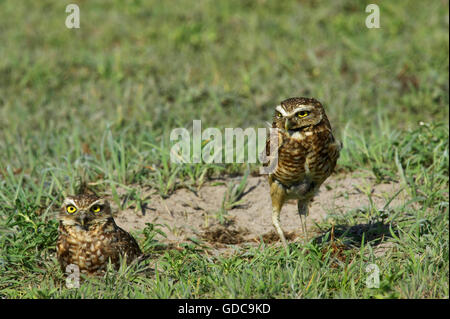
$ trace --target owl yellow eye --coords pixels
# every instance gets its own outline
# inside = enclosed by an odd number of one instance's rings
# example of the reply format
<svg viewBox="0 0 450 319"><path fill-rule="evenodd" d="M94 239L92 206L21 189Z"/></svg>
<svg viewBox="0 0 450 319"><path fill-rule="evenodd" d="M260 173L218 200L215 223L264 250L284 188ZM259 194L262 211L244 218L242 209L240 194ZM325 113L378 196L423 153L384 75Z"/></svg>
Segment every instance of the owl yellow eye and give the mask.
<svg viewBox="0 0 450 319"><path fill-rule="evenodd" d="M66 207L66 211L70 214L72 214L76 212L77 210L77 208L75 206L71 205L70 205Z"/></svg>
<svg viewBox="0 0 450 319"><path fill-rule="evenodd" d="M282 116L282 114L281 113L277 111L276 113L276 117L279 118L283 117Z"/></svg>
<svg viewBox="0 0 450 319"><path fill-rule="evenodd" d="M91 212L96 213L100 212L101 208L99 205L95 205L91 207Z"/></svg>
<svg viewBox="0 0 450 319"><path fill-rule="evenodd" d="M301 111L297 113L297 116L301 118L305 117L309 115L309 112L305 111Z"/></svg>

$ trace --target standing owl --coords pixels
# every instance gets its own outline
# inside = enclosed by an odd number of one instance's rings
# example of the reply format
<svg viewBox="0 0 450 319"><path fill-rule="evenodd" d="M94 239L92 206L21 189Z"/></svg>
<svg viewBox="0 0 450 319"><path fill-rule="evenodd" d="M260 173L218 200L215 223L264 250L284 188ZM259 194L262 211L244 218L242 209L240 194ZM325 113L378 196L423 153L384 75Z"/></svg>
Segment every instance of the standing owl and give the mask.
<svg viewBox="0 0 450 319"><path fill-rule="evenodd" d="M57 243L57 257L63 271L65 271L67 266L71 264L77 265L81 273L92 274L98 274L105 270L109 260L117 268L120 263L120 257L125 257L128 263L141 255L141 251L135 239L128 233L116 225L112 215L110 206L107 200L91 195L78 195L65 198L59 214L59 235Z"/></svg>
<svg viewBox="0 0 450 319"><path fill-rule="evenodd" d="M272 205L272 222L285 247L287 247L286 239L280 225L280 212L284 203L290 199L296 199L298 204L298 211L305 232L303 216L307 217L309 204L323 182L330 176L334 169L342 146L334 138L330 124L321 103L313 98L296 97L284 100L275 109L272 127L277 129L278 139L278 152L273 152L277 158L277 164L273 171L268 175ZM270 156L270 141L268 140L266 146L266 155Z"/></svg>

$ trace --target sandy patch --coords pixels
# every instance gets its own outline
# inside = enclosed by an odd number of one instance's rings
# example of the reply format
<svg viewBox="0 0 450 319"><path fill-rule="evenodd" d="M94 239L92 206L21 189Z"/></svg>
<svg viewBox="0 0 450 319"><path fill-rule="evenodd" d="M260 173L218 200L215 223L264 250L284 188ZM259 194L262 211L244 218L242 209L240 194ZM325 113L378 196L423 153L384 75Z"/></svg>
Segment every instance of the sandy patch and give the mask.
<svg viewBox="0 0 450 319"><path fill-rule="evenodd" d="M144 229L146 223L160 224L160 228L168 237L157 235L156 239L171 246L188 241L192 237L218 248L245 243L257 243L262 238L265 243L279 242L278 237L274 231L271 220L271 204L268 185L266 178L262 177L249 177L241 205L230 210L225 214L226 226L220 223L218 214L229 183L239 183L241 177L225 179L207 183L196 193L187 189L179 189L165 200L152 189L141 189L141 194L149 200L144 210L137 211L132 207L118 212L115 219L118 225L129 231ZM342 214L351 210L370 206L367 192L372 193L372 199L377 208L382 209L389 198L402 188L397 183L388 183L376 184L375 179L368 177L362 171L345 175L333 175L322 186L310 207L310 213L307 219L308 233L314 230L314 223L324 219L329 213ZM288 240L292 241L303 237L300 221L297 211L296 203L292 201L284 205L281 215L281 224ZM404 190L388 205L392 208L404 203L407 195Z"/></svg>

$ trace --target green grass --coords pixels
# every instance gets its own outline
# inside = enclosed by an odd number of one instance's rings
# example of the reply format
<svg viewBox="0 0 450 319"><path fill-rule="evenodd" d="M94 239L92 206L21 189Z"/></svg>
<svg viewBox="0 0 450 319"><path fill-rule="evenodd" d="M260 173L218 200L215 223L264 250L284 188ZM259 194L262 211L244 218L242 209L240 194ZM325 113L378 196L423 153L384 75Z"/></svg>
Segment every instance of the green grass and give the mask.
<svg viewBox="0 0 450 319"><path fill-rule="evenodd" d="M81 30L65 29L65 3L57 1L1 1L0 7L0 158L0 297L21 298L99 297L108 298L221 298L448 298L449 267L448 234L448 127L449 83L448 2L380 2L381 29L365 29L365 4L352 1L333 1L326 5L313 1L185 1L175 5L157 1L80 1ZM360 169L380 181L398 181L407 191L411 200L392 210L388 204L382 212L371 206L329 217L318 225L321 235L304 244L292 244L290 253L275 247L242 248L232 256L213 256L196 244L186 244L184 251L155 249L154 226L150 225L138 235L139 242L152 257L148 261L153 269L145 263L82 282L80 289L65 289L65 278L54 259L57 224L54 214L66 194L72 194L85 183L98 192L111 192L116 203L123 203L117 188L126 189L129 203L152 205L132 187L136 184L150 186L164 198L180 187L196 190L215 175L245 175L247 164L203 164L175 165L169 161L169 131L175 127L191 127L193 119L202 119L202 127L261 127L271 118L274 105L288 96L313 96L323 101L338 138L345 143L337 170L349 174ZM374 262L380 269L380 289L367 289L365 267ZM236 189L223 205L238 202L241 190ZM388 242L391 248L383 255L374 254L378 246ZM336 238L330 241L333 224ZM362 234L351 230L362 226Z"/></svg>

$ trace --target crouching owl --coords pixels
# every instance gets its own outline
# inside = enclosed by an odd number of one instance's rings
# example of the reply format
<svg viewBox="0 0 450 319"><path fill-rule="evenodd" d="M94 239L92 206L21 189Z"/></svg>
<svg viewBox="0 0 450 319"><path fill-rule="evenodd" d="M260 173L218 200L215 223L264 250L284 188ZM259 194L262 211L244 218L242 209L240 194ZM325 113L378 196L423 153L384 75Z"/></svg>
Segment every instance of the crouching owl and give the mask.
<svg viewBox="0 0 450 319"><path fill-rule="evenodd" d="M125 258L128 263L142 254L140 249L135 239L127 232L116 225L112 215L110 206L107 200L91 195L80 195L66 197L59 213L59 226L58 231L59 235L57 243L57 257L63 271L65 271L67 266L73 264L78 266L81 273L90 274L98 274L105 270L109 260L117 268L120 263L120 257Z"/></svg>

